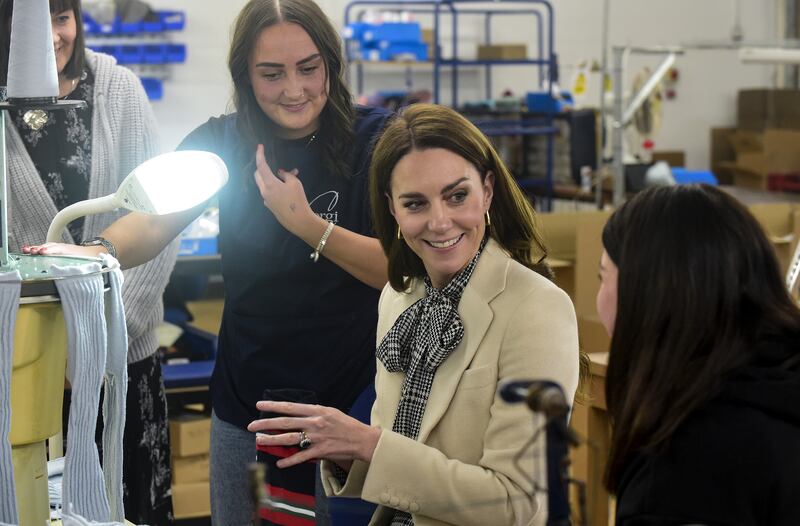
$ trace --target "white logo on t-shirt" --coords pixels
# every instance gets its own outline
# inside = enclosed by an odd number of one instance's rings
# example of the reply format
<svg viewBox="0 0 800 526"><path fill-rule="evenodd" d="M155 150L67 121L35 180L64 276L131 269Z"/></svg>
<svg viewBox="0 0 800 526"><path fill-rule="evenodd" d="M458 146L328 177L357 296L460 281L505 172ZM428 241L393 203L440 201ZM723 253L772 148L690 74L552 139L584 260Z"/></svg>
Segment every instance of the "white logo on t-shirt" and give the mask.
<svg viewBox="0 0 800 526"><path fill-rule="evenodd" d="M332 190L330 190L319 195L310 201L309 204L316 214L327 221L338 224L338 213L335 209L339 199L339 192ZM323 205L329 198L329 202L326 208L322 211L318 211L314 210L314 203L321 199Z"/></svg>

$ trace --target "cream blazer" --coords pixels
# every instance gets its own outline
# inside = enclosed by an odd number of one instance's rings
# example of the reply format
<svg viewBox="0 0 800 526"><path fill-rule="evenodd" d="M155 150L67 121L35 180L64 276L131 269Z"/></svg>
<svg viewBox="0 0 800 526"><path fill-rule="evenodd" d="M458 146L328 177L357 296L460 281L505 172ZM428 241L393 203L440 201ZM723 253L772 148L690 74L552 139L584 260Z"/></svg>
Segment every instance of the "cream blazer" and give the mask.
<svg viewBox="0 0 800 526"><path fill-rule="evenodd" d="M373 407L371 424L384 428L370 464L355 461L344 486L336 479L327 460L322 463L322 482L328 495L359 497L379 505L369 524L382 525L390 523L394 508L411 512L416 526L467 525L521 525L544 524L546 495L534 494L532 476L541 483L545 480L544 440L541 434L532 447L524 448L544 421L521 404L508 404L495 395L499 382L508 379L551 379L562 385L571 403L577 386L579 370L577 321L571 299L552 282L511 259L493 239L487 245L462 296L458 309L466 331L463 340L436 372L417 441L391 431L405 374L388 372L379 360L376 378L377 399ZM398 293L387 285L380 298L377 338L381 340L401 313L425 294L421 282L408 293ZM525 452L518 461L514 459L525 448Z"/></svg>

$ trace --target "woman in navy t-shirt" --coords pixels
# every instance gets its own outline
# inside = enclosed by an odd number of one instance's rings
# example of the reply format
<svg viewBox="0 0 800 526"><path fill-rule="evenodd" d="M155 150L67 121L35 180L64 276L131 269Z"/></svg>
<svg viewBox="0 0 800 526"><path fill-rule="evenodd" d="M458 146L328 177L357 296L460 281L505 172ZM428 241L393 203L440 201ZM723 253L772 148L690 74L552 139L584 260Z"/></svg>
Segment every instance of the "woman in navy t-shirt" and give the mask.
<svg viewBox="0 0 800 526"><path fill-rule="evenodd" d="M380 109L355 108L345 82L341 41L329 20L312 0L250 0L237 17L228 62L234 86L235 113L210 120L188 135L179 148L211 151L223 157L231 178L219 195L220 219L219 241L225 288L225 305L219 340L219 351L211 385L213 405L211 463L212 516L216 525L251 522L246 464L254 458L255 439L245 426L259 416L255 406L265 389L293 388L314 391L319 403L347 410L373 378L378 292L387 281L387 262L377 239L373 238L368 208L367 179L372 144L390 114ZM146 262L201 213L203 206L189 212L167 216L126 215L101 234L114 245L123 268ZM66 252L94 255L105 248L46 245L31 248L34 253L51 254Z"/></svg>

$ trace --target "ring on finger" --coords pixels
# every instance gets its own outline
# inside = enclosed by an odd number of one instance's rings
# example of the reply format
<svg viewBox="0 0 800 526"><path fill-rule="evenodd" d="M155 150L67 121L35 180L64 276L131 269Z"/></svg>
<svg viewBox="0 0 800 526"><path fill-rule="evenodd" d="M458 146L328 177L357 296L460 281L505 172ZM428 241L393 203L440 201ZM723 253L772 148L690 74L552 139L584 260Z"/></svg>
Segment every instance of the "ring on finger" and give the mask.
<svg viewBox="0 0 800 526"><path fill-rule="evenodd" d="M307 435L305 431L300 431L300 439L298 445L299 449L307 449L312 445L312 441L310 439Z"/></svg>

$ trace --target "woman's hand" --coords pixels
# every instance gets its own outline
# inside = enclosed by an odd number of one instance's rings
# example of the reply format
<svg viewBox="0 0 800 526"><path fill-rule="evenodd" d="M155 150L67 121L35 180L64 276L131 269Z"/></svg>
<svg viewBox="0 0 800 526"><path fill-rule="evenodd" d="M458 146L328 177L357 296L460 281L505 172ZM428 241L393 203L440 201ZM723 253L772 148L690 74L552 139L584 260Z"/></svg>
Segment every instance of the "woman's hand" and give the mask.
<svg viewBox="0 0 800 526"><path fill-rule="evenodd" d="M65 255L72 256L97 257L102 253L106 252L105 248L100 245L96 246L85 246L51 242L40 245L26 245L20 248L24 254L50 256L61 256Z"/></svg>
<svg viewBox="0 0 800 526"><path fill-rule="evenodd" d="M257 432L256 441L258 445L271 446L297 446L301 439L301 430L311 442L310 446L291 456L277 461L278 467L285 468L315 459L329 459L346 468L349 462L355 459L370 462L381 434L381 429L364 424L336 409L324 406L272 401L261 401L257 403L258 410L283 414L288 416L255 420L247 427L250 432Z"/></svg>
<svg viewBox="0 0 800 526"><path fill-rule="evenodd" d="M315 224L321 221L311 208L296 169L290 171L278 170L277 177L265 161L263 145L258 145L256 153L256 169L254 176L265 206L272 211L282 226L295 235L304 240L309 230L315 228Z"/></svg>

